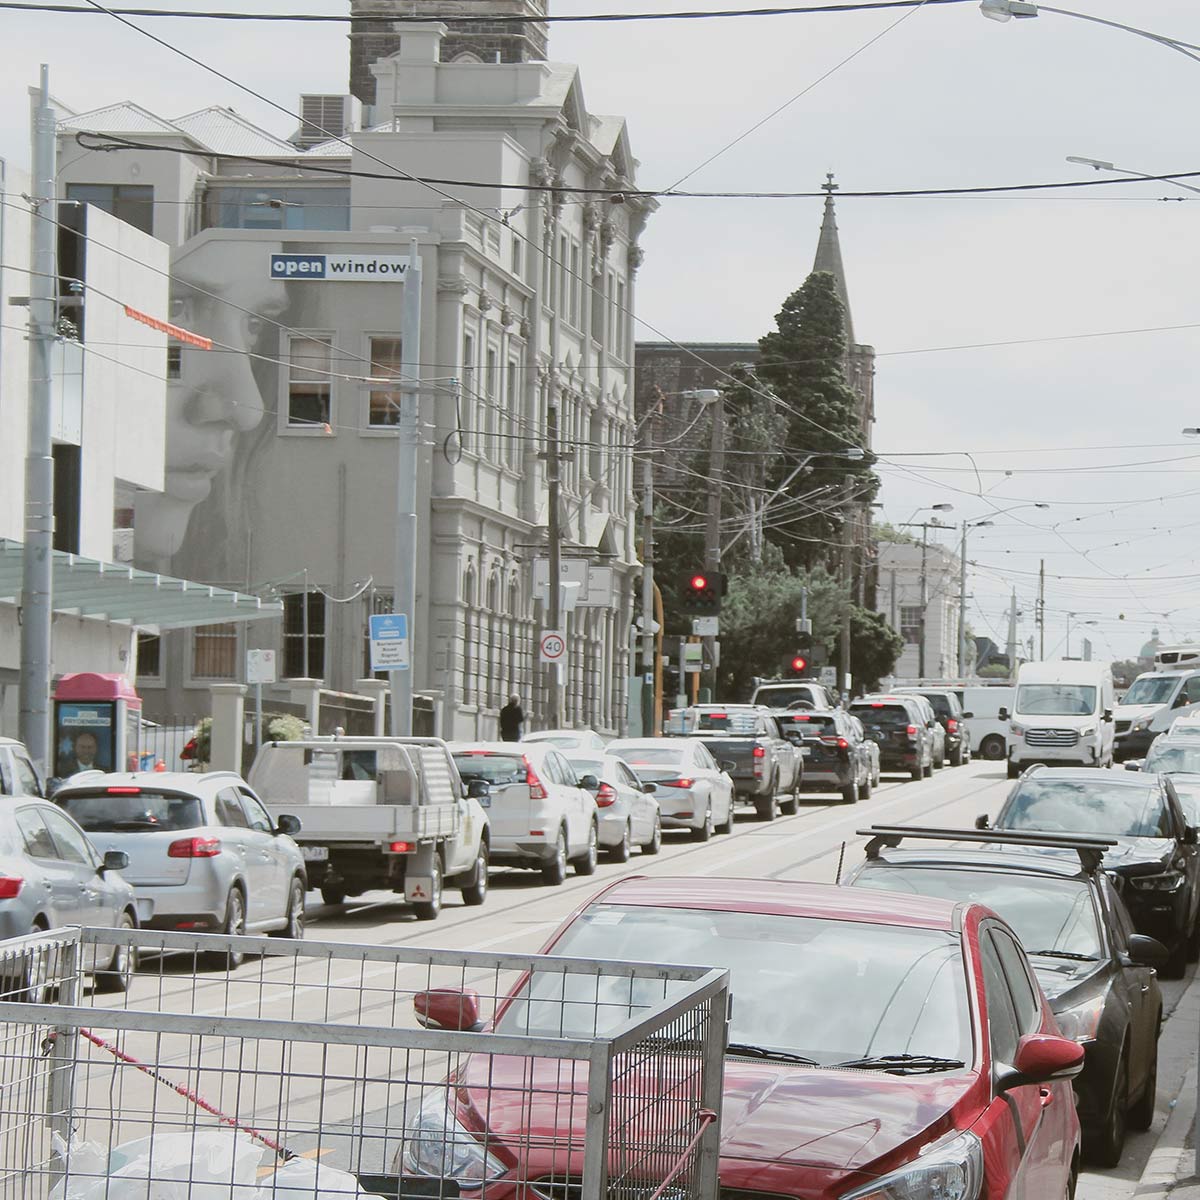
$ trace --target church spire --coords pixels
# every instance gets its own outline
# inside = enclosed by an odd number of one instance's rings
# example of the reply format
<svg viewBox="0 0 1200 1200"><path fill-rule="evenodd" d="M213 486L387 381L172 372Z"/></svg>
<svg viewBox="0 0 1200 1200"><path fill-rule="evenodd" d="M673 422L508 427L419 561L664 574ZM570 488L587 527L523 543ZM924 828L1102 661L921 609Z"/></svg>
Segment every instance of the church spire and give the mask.
<svg viewBox="0 0 1200 1200"><path fill-rule="evenodd" d="M845 311L845 329L849 348L855 344L855 340L847 287L835 214L833 193L838 189L832 173L828 173L826 183L821 187L826 193L823 217L818 244L812 271L826 271L834 276L836 289Z"/></svg>

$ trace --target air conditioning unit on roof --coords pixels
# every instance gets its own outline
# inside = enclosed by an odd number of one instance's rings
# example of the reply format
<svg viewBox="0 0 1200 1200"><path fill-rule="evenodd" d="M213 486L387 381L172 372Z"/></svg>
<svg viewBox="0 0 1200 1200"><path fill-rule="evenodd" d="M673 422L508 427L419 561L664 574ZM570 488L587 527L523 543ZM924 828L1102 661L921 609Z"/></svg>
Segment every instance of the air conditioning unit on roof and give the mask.
<svg viewBox="0 0 1200 1200"><path fill-rule="evenodd" d="M361 128L361 103L353 95L333 95L309 94L300 96L301 127L290 140L299 147L307 149L335 138L341 138Z"/></svg>

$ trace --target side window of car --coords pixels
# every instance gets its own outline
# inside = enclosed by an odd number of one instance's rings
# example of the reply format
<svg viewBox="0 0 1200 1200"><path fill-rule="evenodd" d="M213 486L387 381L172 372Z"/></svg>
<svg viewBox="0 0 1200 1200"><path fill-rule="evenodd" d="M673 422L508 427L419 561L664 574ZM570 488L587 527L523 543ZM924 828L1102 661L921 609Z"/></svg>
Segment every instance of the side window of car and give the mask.
<svg viewBox="0 0 1200 1200"><path fill-rule="evenodd" d="M1104 906L1106 910L1114 944L1113 949L1118 953L1127 952L1130 937L1134 934L1133 925L1123 901L1109 879L1105 874L1102 879L1101 886Z"/></svg>
<svg viewBox="0 0 1200 1200"><path fill-rule="evenodd" d="M86 866L95 866L98 862L91 846L84 835L60 812L47 810L43 815L44 820L59 851L60 857L67 861Z"/></svg>
<svg viewBox="0 0 1200 1200"><path fill-rule="evenodd" d="M993 929L990 936L995 945L1008 982L1020 1033L1025 1034L1035 1033L1040 1027L1042 1006L1040 996L1031 978L1024 954L1016 942L1004 931Z"/></svg>
<svg viewBox="0 0 1200 1200"><path fill-rule="evenodd" d="M1017 1025L1008 988L999 957L989 938L985 937L980 940L980 950L992 1061L1010 1065L1014 1061L1018 1037Z"/></svg>
<svg viewBox="0 0 1200 1200"><path fill-rule="evenodd" d="M32 857L40 859L60 859L60 853L43 818L43 813L36 808L30 807L18 810L16 820L22 836L26 852Z"/></svg>
<svg viewBox="0 0 1200 1200"><path fill-rule="evenodd" d="M218 821L221 825L234 828L249 828L249 823L236 792L230 789L224 789L218 793L216 800L216 813Z"/></svg>
<svg viewBox="0 0 1200 1200"><path fill-rule="evenodd" d="M21 755L13 754L12 759L15 793L32 796L43 796L43 791L36 772L30 762Z"/></svg>
<svg viewBox="0 0 1200 1200"><path fill-rule="evenodd" d="M697 766L704 769L719 771L720 769L715 759L708 748L697 742L694 746L694 759Z"/></svg>
<svg viewBox="0 0 1200 1200"><path fill-rule="evenodd" d="M15 793L11 776L11 767L6 750L0 749L0 795L11 795Z"/></svg>
<svg viewBox="0 0 1200 1200"><path fill-rule="evenodd" d="M242 804L249 822L250 828L256 831L268 833L273 832L274 826L268 813L257 797L243 789L239 789Z"/></svg>
<svg viewBox="0 0 1200 1200"><path fill-rule="evenodd" d="M560 785L569 786L575 785L576 779L563 759L557 752L549 752L544 761L547 772L552 781Z"/></svg>

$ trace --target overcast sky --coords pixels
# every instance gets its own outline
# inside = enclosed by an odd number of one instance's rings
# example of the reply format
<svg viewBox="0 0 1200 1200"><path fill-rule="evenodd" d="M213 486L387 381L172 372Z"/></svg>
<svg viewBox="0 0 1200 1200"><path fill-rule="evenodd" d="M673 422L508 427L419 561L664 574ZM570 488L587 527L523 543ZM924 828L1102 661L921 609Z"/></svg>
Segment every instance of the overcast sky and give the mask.
<svg viewBox="0 0 1200 1200"><path fill-rule="evenodd" d="M996 198L841 199L838 212L857 337L879 351L874 444L882 459L884 517L903 523L921 506L953 502L945 521L975 520L1022 502L1049 502L1050 510L1022 509L970 537L972 624L1002 642L1009 586L1017 588L1023 637L1030 635L1038 560L1047 562L1047 656L1062 652L1068 610L1076 610L1101 657L1132 655L1158 624L1166 641L1200 634L1200 441L1181 437L1183 426L1200 426L1195 380L1200 324L1200 198L1162 183L1133 183L1088 190ZM1053 14L1000 26L964 3L917 10L777 116L688 180L688 187L709 190L811 190L832 170L845 190L956 187L1097 177L1064 157L1089 155L1144 173L1200 170L1194 143L1200 63L1139 37ZM626 115L643 185L666 187L896 22L901 11L552 28L551 57L580 63L589 109ZM665 199L647 229L638 298L644 340L751 340L766 332L781 302L809 270L820 220L820 201ZM223 103L286 137L295 123L108 18L0 12L0 157L28 165L28 87L48 61L55 95L81 110L128 98L168 117ZM343 27L232 25L156 19L154 31L291 108L300 92L344 92L349 66ZM1200 44L1200 11L1193 0L1075 0L1081 10ZM556 13L705 7L702 0L555 0ZM227 6L339 13L342 0L232 0Z"/></svg>

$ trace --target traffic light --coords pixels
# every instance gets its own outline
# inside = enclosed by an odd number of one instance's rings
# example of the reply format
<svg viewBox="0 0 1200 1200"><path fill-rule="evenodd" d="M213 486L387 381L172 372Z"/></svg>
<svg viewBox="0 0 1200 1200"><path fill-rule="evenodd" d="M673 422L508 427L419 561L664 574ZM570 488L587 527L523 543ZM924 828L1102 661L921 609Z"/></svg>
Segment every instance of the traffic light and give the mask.
<svg viewBox="0 0 1200 1200"><path fill-rule="evenodd" d="M808 666L808 660L803 654L795 654L790 661L790 669L794 674L801 675L805 672Z"/></svg>
<svg viewBox="0 0 1200 1200"><path fill-rule="evenodd" d="M718 616L721 609L721 599L725 589L726 577L718 572L703 570L693 570L684 578L681 593L683 612L699 616Z"/></svg>

